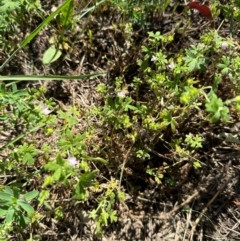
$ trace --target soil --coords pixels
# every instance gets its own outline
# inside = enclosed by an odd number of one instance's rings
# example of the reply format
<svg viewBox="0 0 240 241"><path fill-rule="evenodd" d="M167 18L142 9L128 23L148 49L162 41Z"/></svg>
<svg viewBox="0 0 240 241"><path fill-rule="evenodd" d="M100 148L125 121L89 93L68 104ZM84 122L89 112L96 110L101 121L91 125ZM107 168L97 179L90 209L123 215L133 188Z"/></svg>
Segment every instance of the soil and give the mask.
<svg viewBox="0 0 240 241"><path fill-rule="evenodd" d="M61 221L54 219L54 215L49 215L43 218L40 226L33 227L36 233L45 241L63 240L88 241L127 241L142 240L171 241L200 240L236 241L240 239L240 145L239 129L240 125L238 115L232 110L230 121L226 123L211 124L202 120L199 113L193 113L186 123L182 123L177 134L165 133L165 142L172 138L176 138L190 132L201 135L204 139L203 146L194 157L202 162L202 168L195 169L186 159L164 174L168 182L158 184L147 175L145 171L146 166L158 167L178 158L168 150L164 142L159 142L149 149L150 158L140 163L134 161L127 163L122 182L122 188L127 194L126 201L117 205L119 220L105 228L103 236L98 238L94 233L97 224L86 216L96 203L93 199L84 204L73 202L68 191L57 187L52 191L52 205L61 204L64 208L65 217ZM2 74L34 74L81 75L91 73L107 73L103 76L82 80L65 80L60 82L50 81L46 83L39 82L21 83L24 88L44 85L47 89L46 98L52 98L66 108L75 103L86 108L102 105L102 101L96 91L96 86L100 83L106 83L110 93L114 88L113 84L116 77L120 76L125 80L127 85L133 81L133 77L140 74L137 61L141 56L141 47L147 40L147 31L159 31L164 34L174 30L175 25L182 17L183 9L180 5L173 14L173 9L176 3L174 1L164 14L159 14L155 10L147 17L148 25L144 26L137 24L133 24L133 33L127 37L125 31L120 31L123 17L118 10L107 4L81 19L73 31L65 34L72 45L70 51L66 51L60 59L51 65L43 65L41 60L44 52L49 46L49 37L57 33L55 21L37 36L9 65ZM167 46L169 53L174 53L180 49L184 49L198 42L201 34L209 29L210 23L198 14L191 12L192 26L183 34L176 32L174 41ZM219 96L224 100L233 96L231 85L227 79L219 88ZM32 19L31 25L24 29L22 36L34 29L42 20L36 17ZM218 34L224 37L229 35L229 22L225 20ZM46 13L50 12L56 1L42 1L42 5ZM45 140L40 131L36 137L39 141L39 145L45 141L50 142L55 140ZM21 237L15 235L11 240L25 240L29 235L24 232ZM214 26L219 26L224 17L220 15ZM81 119L79 123L79 130L84 129L85 122ZM210 81L208 76L203 74L202 78L206 83ZM77 1L79 11L85 5ZM89 28L92 32L92 42L89 41ZM148 98L143 87L142 98ZM110 170L102 170L107 176ZM5 59L6 55L2 53L1 59ZM116 169L119 163L115 163Z"/></svg>

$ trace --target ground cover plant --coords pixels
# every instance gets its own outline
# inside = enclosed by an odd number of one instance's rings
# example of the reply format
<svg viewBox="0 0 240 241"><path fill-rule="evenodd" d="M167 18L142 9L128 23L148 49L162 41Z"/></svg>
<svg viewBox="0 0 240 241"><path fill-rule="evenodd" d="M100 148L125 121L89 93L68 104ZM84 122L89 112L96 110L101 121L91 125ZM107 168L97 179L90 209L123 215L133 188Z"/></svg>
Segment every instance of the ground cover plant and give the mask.
<svg viewBox="0 0 240 241"><path fill-rule="evenodd" d="M1 23L0 29L1 63L0 103L1 137L0 240L238 240L240 236L239 220L239 142L240 81L239 24L240 0L191 1L155 0L150 2L129 0L75 1L0 1Z"/></svg>

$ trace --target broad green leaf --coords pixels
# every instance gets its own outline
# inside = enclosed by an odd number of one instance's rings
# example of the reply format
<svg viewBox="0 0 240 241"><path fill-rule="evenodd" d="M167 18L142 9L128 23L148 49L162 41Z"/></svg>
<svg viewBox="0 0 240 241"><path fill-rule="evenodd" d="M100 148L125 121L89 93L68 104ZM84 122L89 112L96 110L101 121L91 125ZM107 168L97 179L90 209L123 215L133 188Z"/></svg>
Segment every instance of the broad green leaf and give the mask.
<svg viewBox="0 0 240 241"><path fill-rule="evenodd" d="M39 195L39 191L38 190L34 190L25 194L24 195L26 201L30 201Z"/></svg>
<svg viewBox="0 0 240 241"><path fill-rule="evenodd" d="M8 201L12 202L11 201L13 196L11 194L3 192L0 192L0 199Z"/></svg>
<svg viewBox="0 0 240 241"><path fill-rule="evenodd" d="M12 219L14 219L15 209L14 208L10 208L8 211L5 219L5 223L9 223L15 220Z"/></svg>
<svg viewBox="0 0 240 241"><path fill-rule="evenodd" d="M0 205L3 209L3 206L10 206L12 203L12 199L10 200L0 200Z"/></svg>
<svg viewBox="0 0 240 241"><path fill-rule="evenodd" d="M29 204L25 201L23 200L18 200L18 202L17 202L20 207L21 205L21 208L27 212L29 214L35 213L34 212L34 208Z"/></svg>
<svg viewBox="0 0 240 241"><path fill-rule="evenodd" d="M13 190L13 195L15 199L18 199L19 198L19 194L20 194L19 192L19 188L15 186L11 189Z"/></svg>
<svg viewBox="0 0 240 241"><path fill-rule="evenodd" d="M74 1L72 0L61 10L61 13L57 16L57 20L59 20L60 25L61 25L66 29L70 27L72 23L73 17L73 15Z"/></svg>
<svg viewBox="0 0 240 241"><path fill-rule="evenodd" d="M19 224L22 229L25 229L27 225L27 223L31 222L29 221L31 220L27 217L22 214L24 213L18 212L15 219L18 224Z"/></svg>
<svg viewBox="0 0 240 241"><path fill-rule="evenodd" d="M55 61L62 55L62 51L58 49L56 49L54 45L51 45L45 52L43 56L43 59L42 60L43 64L49 64Z"/></svg>
<svg viewBox="0 0 240 241"><path fill-rule="evenodd" d="M5 186L5 191L4 192L12 195L13 197L13 191L9 186Z"/></svg>

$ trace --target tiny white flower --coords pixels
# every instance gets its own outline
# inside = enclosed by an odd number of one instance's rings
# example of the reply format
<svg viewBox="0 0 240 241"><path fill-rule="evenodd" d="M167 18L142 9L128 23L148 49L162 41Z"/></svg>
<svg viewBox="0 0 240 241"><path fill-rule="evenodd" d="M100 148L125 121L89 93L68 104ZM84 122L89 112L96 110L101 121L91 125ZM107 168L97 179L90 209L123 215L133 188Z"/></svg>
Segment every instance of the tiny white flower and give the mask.
<svg viewBox="0 0 240 241"><path fill-rule="evenodd" d="M117 96L120 97L124 98L126 96L126 92L122 91L120 92L119 93L118 91Z"/></svg>
<svg viewBox="0 0 240 241"><path fill-rule="evenodd" d="M52 112L51 111L46 105L44 105L41 110L41 111L44 115L48 115Z"/></svg>
<svg viewBox="0 0 240 241"><path fill-rule="evenodd" d="M152 62L155 62L157 60L156 56L152 56L151 59Z"/></svg>
<svg viewBox="0 0 240 241"><path fill-rule="evenodd" d="M68 157L67 160L69 164L69 165L74 166L78 164L78 162L77 158L73 156L74 157Z"/></svg>
<svg viewBox="0 0 240 241"><path fill-rule="evenodd" d="M221 46L222 50L227 50L228 48L228 43L224 42L223 42Z"/></svg>
<svg viewBox="0 0 240 241"><path fill-rule="evenodd" d="M166 66L170 69L173 69L175 66L176 65L172 62L168 65Z"/></svg>
<svg viewBox="0 0 240 241"><path fill-rule="evenodd" d="M57 7L56 6L52 6L51 11L53 12L57 10Z"/></svg>

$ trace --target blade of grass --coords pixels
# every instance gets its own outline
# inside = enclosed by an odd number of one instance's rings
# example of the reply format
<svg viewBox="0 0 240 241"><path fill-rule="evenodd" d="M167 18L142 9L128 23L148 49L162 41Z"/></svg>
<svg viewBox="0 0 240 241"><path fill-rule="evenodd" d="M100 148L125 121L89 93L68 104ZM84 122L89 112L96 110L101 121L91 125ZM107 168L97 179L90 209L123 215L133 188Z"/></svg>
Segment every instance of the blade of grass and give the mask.
<svg viewBox="0 0 240 241"><path fill-rule="evenodd" d="M92 77L96 77L104 75L104 73L93 73L95 74L90 74L75 76L70 76L62 75L64 76L54 75L45 76L41 75L18 75L4 76L0 76L0 80L13 80L18 82L25 81L32 81L43 80L47 81L54 80L75 80L88 78Z"/></svg>

